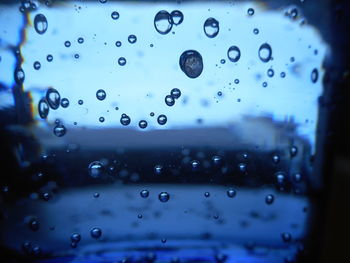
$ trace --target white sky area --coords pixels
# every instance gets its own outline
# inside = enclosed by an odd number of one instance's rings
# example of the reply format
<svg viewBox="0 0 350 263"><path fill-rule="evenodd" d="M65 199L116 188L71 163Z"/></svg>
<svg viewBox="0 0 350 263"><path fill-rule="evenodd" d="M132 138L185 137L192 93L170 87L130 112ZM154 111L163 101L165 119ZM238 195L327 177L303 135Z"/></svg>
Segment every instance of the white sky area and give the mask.
<svg viewBox="0 0 350 263"><path fill-rule="evenodd" d="M298 133L307 138L314 146L316 130L318 109L317 101L322 92L322 62L326 54L326 45L317 31L309 25L300 25L300 20L294 20L284 15L284 10L270 11L252 3L205 2L165 3L108 2L104 5L96 1L85 2L71 2L49 8L43 5L30 14L31 25L27 27L27 41L21 49L24 59L23 67L26 77L23 89L32 93L35 110L39 100L44 96L48 87L56 88L62 96L70 100L70 107L51 110L47 120L41 120L36 111L35 116L40 125L52 124L58 117L69 130L75 121L80 126L100 128L110 127L139 129L138 122L145 119L149 126L144 130L198 127L197 118L203 119L202 127L224 127L241 120L243 116L271 116L279 122L293 118L299 126ZM8 87L13 85L14 56L4 48L5 43L18 43L21 16L16 5L9 8L0 5L1 42L0 81ZM198 78L190 79L179 68L179 58L183 51L193 49L202 55L204 66L203 72ZM180 10L184 16L183 23L174 27L168 35L161 35L154 29L154 17L159 10ZM220 24L220 31L216 38L208 38L203 31L204 21L210 17L217 19ZM45 14L49 27L44 35L39 35L32 24L37 13ZM258 49L264 43L271 44L273 60L263 63L258 56ZM164 98L174 88L179 88L183 94L172 107L165 105ZM230 62L227 57L227 51L232 45L240 47L241 57L237 63ZM123 112L131 117L131 123L127 128L120 125L120 117ZM97 89L103 89L107 94L106 100L100 101L95 97ZM165 114L168 118L167 124L161 127L157 122L158 114ZM312 83L310 76L314 67L320 71L317 83ZM127 39L130 34L137 35L137 42L131 45ZM126 66L118 66L118 57L126 57ZM120 15L119 20L113 20L110 14L117 10ZM247 10L250 6L256 10L254 16L247 16ZM40 70L34 70L33 65L36 60L42 64ZM271 78L266 75L270 67L276 74ZM52 63L45 60L48 53L53 55ZM76 42L79 37L85 38L83 45ZM63 43L68 40L72 45L68 49ZM123 42L121 47L114 46L117 40ZM253 33L254 27L259 29L258 36ZM279 77L282 71L286 73L286 78ZM98 122L101 116L105 118L105 123ZM265 89L261 84L265 81L269 84ZM220 91L224 94L220 98L216 93ZM155 112L155 117L150 117L149 112ZM80 99L84 101L83 105L77 104ZM79 59L74 58L74 54L79 54ZM225 58L225 65L219 62ZM239 85L233 82L239 78ZM295 58L295 62L290 62L291 57ZM208 106L202 106L205 100ZM316 48L319 54L314 54Z"/></svg>

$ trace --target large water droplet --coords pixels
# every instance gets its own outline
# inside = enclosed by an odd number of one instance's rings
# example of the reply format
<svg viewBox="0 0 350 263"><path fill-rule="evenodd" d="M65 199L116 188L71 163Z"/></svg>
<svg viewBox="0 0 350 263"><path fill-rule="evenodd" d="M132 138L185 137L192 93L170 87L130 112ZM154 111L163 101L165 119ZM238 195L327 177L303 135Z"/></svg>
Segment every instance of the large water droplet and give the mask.
<svg viewBox="0 0 350 263"><path fill-rule="evenodd" d="M181 94L181 93L180 89L176 88L172 89L170 93L172 98L176 99L180 98Z"/></svg>
<svg viewBox="0 0 350 263"><path fill-rule="evenodd" d="M201 74L203 70L203 61L202 57L199 52L198 52L194 50L187 50L181 54L179 61L179 64L182 71L190 78L196 78L201 75Z"/></svg>
<svg viewBox="0 0 350 263"><path fill-rule="evenodd" d="M158 116L157 121L159 125L165 125L167 121L167 119L166 115L162 114Z"/></svg>
<svg viewBox="0 0 350 263"><path fill-rule="evenodd" d="M161 202L167 202L169 200L170 196L167 192L161 192L158 197Z"/></svg>
<svg viewBox="0 0 350 263"><path fill-rule="evenodd" d="M48 103L51 109L58 109L58 108L60 105L60 96L59 92L55 89L53 88L49 88L46 93L46 100Z"/></svg>
<svg viewBox="0 0 350 263"><path fill-rule="evenodd" d="M124 66L126 63L126 59L124 57L120 57L118 60L118 64L121 66Z"/></svg>
<svg viewBox="0 0 350 263"><path fill-rule="evenodd" d="M142 119L139 123L139 127L142 129L145 129L146 128L148 124L147 121L143 120Z"/></svg>
<svg viewBox="0 0 350 263"><path fill-rule="evenodd" d="M106 93L103 89L99 89L96 93L96 95L97 99L101 101L105 99L106 97Z"/></svg>
<svg viewBox="0 0 350 263"><path fill-rule="evenodd" d="M261 45L259 49L259 57L261 61L266 63L271 60L272 56L272 50L271 46L267 43L265 43Z"/></svg>
<svg viewBox="0 0 350 263"><path fill-rule="evenodd" d="M46 17L42 14L37 14L34 19L34 27L35 29L38 34L44 34L46 31L48 27L48 23Z"/></svg>
<svg viewBox="0 0 350 263"><path fill-rule="evenodd" d="M228 59L232 62L238 62L239 58L240 60L241 54L240 49L236 46L232 46L228 49L227 54Z"/></svg>
<svg viewBox="0 0 350 263"><path fill-rule="evenodd" d="M98 178L98 177L102 176L104 168L103 164L99 161L94 161L90 163L88 167L89 175L94 178Z"/></svg>
<svg viewBox="0 0 350 263"><path fill-rule="evenodd" d="M167 11L163 10L157 13L154 19L154 26L158 33L163 34L163 35L167 34L171 31L172 27L172 20L170 15Z"/></svg>
<svg viewBox="0 0 350 263"><path fill-rule="evenodd" d="M212 38L216 37L218 35L219 31L219 22L214 18L208 18L205 22L203 28L205 33L207 37Z"/></svg>
<svg viewBox="0 0 350 263"><path fill-rule="evenodd" d="M122 125L126 126L130 124L131 120L129 116L125 114L122 114L121 117L120 121Z"/></svg>
<svg viewBox="0 0 350 263"><path fill-rule="evenodd" d="M90 232L91 237L96 239L100 238L102 234L102 230L100 228L96 227L95 227L91 229Z"/></svg>
<svg viewBox="0 0 350 263"><path fill-rule="evenodd" d="M119 19L119 13L116 11L114 11L111 13L111 17L114 21L115 20Z"/></svg>
<svg viewBox="0 0 350 263"><path fill-rule="evenodd" d="M137 39L138 38L134 35L129 35L128 38L128 42L132 44L136 43Z"/></svg>
<svg viewBox="0 0 350 263"><path fill-rule="evenodd" d="M170 17L171 15L171 20L172 24L176 25L176 26L181 24L183 21L184 17L182 12L178 10L175 10L171 12Z"/></svg>
<svg viewBox="0 0 350 263"><path fill-rule="evenodd" d="M41 99L38 104L38 108L39 116L43 119L47 118L49 111L49 106L46 100L47 99Z"/></svg>
<svg viewBox="0 0 350 263"><path fill-rule="evenodd" d="M57 137L61 137L65 135L66 133L66 129L64 125L60 124L59 124L55 126L54 129L54 133Z"/></svg>

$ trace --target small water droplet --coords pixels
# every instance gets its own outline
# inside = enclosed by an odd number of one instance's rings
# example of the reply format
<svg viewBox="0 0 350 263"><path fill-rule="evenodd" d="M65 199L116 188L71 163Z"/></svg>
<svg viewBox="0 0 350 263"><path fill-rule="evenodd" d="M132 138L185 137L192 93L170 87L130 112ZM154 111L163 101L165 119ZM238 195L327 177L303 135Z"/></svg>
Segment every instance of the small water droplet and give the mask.
<svg viewBox="0 0 350 263"><path fill-rule="evenodd" d="M302 180L302 175L299 173L296 173L292 174L292 180L297 183L301 182Z"/></svg>
<svg viewBox="0 0 350 263"><path fill-rule="evenodd" d="M161 240L162 243L166 243L167 241L167 239L163 238Z"/></svg>
<svg viewBox="0 0 350 263"><path fill-rule="evenodd" d="M142 217L142 214L138 214L137 218L138 217L140 219L142 219L143 215Z"/></svg>
<svg viewBox="0 0 350 263"><path fill-rule="evenodd" d="M221 64L225 64L226 62L226 60L225 59L221 59L220 62Z"/></svg>
<svg viewBox="0 0 350 263"><path fill-rule="evenodd" d="M178 10L175 10L170 13L171 21L171 23L177 26L178 25L179 25L183 22L184 18L183 14L182 12Z"/></svg>
<svg viewBox="0 0 350 263"><path fill-rule="evenodd" d="M169 200L170 196L167 192L161 192L158 197L161 202L167 202Z"/></svg>
<svg viewBox="0 0 350 263"><path fill-rule="evenodd" d="M149 195L149 191L147 190L143 190L140 192L140 196L143 198L147 198Z"/></svg>
<svg viewBox="0 0 350 263"><path fill-rule="evenodd" d="M210 197L210 193L209 192L205 192L204 195L206 198Z"/></svg>
<svg viewBox="0 0 350 263"><path fill-rule="evenodd" d="M262 83L262 85L265 89L268 85L266 81Z"/></svg>
<svg viewBox="0 0 350 263"><path fill-rule="evenodd" d="M292 238L291 234L287 232L285 232L281 234L282 240L287 243L288 242L290 242Z"/></svg>
<svg viewBox="0 0 350 263"><path fill-rule="evenodd" d="M71 237L71 241L75 243L79 243L81 239L81 235L78 233L72 233L70 239Z"/></svg>
<svg viewBox="0 0 350 263"><path fill-rule="evenodd" d="M60 103L63 108L67 108L69 105L69 100L66 98L62 98L61 101L61 103Z"/></svg>
<svg viewBox="0 0 350 263"><path fill-rule="evenodd" d="M157 121L159 125L165 125L167 121L167 119L166 115L161 114L161 115L158 116Z"/></svg>
<svg viewBox="0 0 350 263"><path fill-rule="evenodd" d="M213 38L217 36L219 32L219 22L214 18L208 18L205 22L203 28L206 36L210 38Z"/></svg>
<svg viewBox="0 0 350 263"><path fill-rule="evenodd" d="M181 93L180 89L176 88L172 89L170 93L172 98L176 99L180 98L181 94Z"/></svg>
<svg viewBox="0 0 350 263"><path fill-rule="evenodd" d="M97 178L102 176L104 169L104 168L103 164L99 161L94 161L90 163L88 167L89 175L94 178Z"/></svg>
<svg viewBox="0 0 350 263"><path fill-rule="evenodd" d="M230 61L233 62L238 62L241 56L241 54L240 49L236 46L232 46L228 49L227 54L227 56Z"/></svg>
<svg viewBox="0 0 350 263"><path fill-rule="evenodd" d="M60 96L59 92L55 89L53 88L49 88L46 93L46 101L47 101L50 108L55 110L59 108L60 104Z"/></svg>
<svg viewBox="0 0 350 263"><path fill-rule="evenodd" d="M285 72L281 72L280 74L281 78L285 78L286 74Z"/></svg>
<svg viewBox="0 0 350 263"><path fill-rule="evenodd" d="M253 8L248 8L247 13L247 14L251 16L254 15L255 12Z"/></svg>
<svg viewBox="0 0 350 263"><path fill-rule="evenodd" d="M275 153L272 157L273 162L277 164L278 162L279 164L280 158L277 154L276 154Z"/></svg>
<svg viewBox="0 0 350 263"><path fill-rule="evenodd" d="M274 201L274 195L270 194L268 194L265 198L265 203L269 205L271 205Z"/></svg>
<svg viewBox="0 0 350 263"><path fill-rule="evenodd" d="M215 166L220 166L222 163L222 158L221 157L216 155L217 156L213 156L212 158L212 161Z"/></svg>
<svg viewBox="0 0 350 263"><path fill-rule="evenodd" d="M163 10L161 10L155 15L154 22L154 26L157 32L164 35L169 33L171 31L173 23L170 15L167 11Z"/></svg>
<svg viewBox="0 0 350 263"><path fill-rule="evenodd" d="M54 129L54 133L57 137L61 137L65 135L66 133L66 129L64 125L60 124L59 124L55 126Z"/></svg>
<svg viewBox="0 0 350 263"><path fill-rule="evenodd" d="M290 149L290 153L291 157L295 157L296 156L298 152L298 148L296 146L292 146Z"/></svg>
<svg viewBox="0 0 350 263"><path fill-rule="evenodd" d="M192 171L198 171L200 167L200 162L197 160L192 160L191 163Z"/></svg>
<svg viewBox="0 0 350 263"><path fill-rule="evenodd" d="M122 45L122 42L120 41L116 41L115 44L118 48L119 47Z"/></svg>
<svg viewBox="0 0 350 263"><path fill-rule="evenodd" d="M79 37L78 40L77 40L79 44L82 44L84 42L84 38L83 37Z"/></svg>
<svg viewBox="0 0 350 263"><path fill-rule="evenodd" d="M78 100L78 104L81 105L83 105L84 101L83 103L83 100L79 99L81 100Z"/></svg>
<svg viewBox="0 0 350 263"><path fill-rule="evenodd" d="M38 220L34 218L33 218L29 220L28 224L29 228L33 231L38 231L40 226L40 224Z"/></svg>
<svg viewBox="0 0 350 263"><path fill-rule="evenodd" d="M228 189L230 190L227 190L227 196L231 198L235 197L236 195L236 190L232 189Z"/></svg>
<svg viewBox="0 0 350 263"><path fill-rule="evenodd" d="M119 13L116 11L114 11L111 13L111 17L114 21L115 20L119 19Z"/></svg>
<svg viewBox="0 0 350 263"><path fill-rule="evenodd" d="M138 38L134 35L129 35L128 38L128 42L132 44L136 43L137 39Z"/></svg>
<svg viewBox="0 0 350 263"><path fill-rule="evenodd" d="M235 79L234 82L235 84L239 84L240 80L239 82L239 79Z"/></svg>
<svg viewBox="0 0 350 263"><path fill-rule="evenodd" d="M120 57L118 60L118 64L121 66L124 66L126 63L126 59L124 57Z"/></svg>
<svg viewBox="0 0 350 263"><path fill-rule="evenodd" d="M257 35L258 33L259 35L259 29L255 28L253 29L253 33Z"/></svg>
<svg viewBox="0 0 350 263"><path fill-rule="evenodd" d="M47 118L47 117L49 113L49 106L46 100L47 99L41 99L38 104L38 108L39 116L43 119Z"/></svg>
<svg viewBox="0 0 350 263"><path fill-rule="evenodd" d="M311 75L311 81L314 83L316 83L318 79L318 71L316 68L312 70Z"/></svg>
<svg viewBox="0 0 350 263"><path fill-rule="evenodd" d="M170 95L166 95L165 98L165 102L167 106L173 106L175 103L175 99Z"/></svg>
<svg viewBox="0 0 350 263"><path fill-rule="evenodd" d="M202 57L199 52L198 52L194 50L187 50L181 54L179 61L179 64L182 71L190 78L196 78L200 76L203 70L203 61Z"/></svg>
<svg viewBox="0 0 350 263"><path fill-rule="evenodd" d="M101 237L102 233L101 229L96 227L95 227L91 229L90 232L91 237L97 239Z"/></svg>
<svg viewBox="0 0 350 263"><path fill-rule="evenodd" d="M103 123L105 120L105 118L101 116L100 118L99 116L99 122Z"/></svg>
<svg viewBox="0 0 350 263"><path fill-rule="evenodd" d="M69 41L65 41L64 44L66 48L67 46L67 48L71 46L71 42Z"/></svg>
<svg viewBox="0 0 350 263"><path fill-rule="evenodd" d="M247 168L247 165L244 163L240 163L238 166L238 167L241 173L242 171L242 173L246 172Z"/></svg>
<svg viewBox="0 0 350 263"><path fill-rule="evenodd" d="M139 123L139 127L142 129L145 129L146 128L148 124L147 121L143 120L142 119Z"/></svg>
<svg viewBox="0 0 350 263"><path fill-rule="evenodd" d="M33 65L33 66L35 70L39 70L41 67L41 65L39 61L35 61Z"/></svg>
<svg viewBox="0 0 350 263"><path fill-rule="evenodd" d="M272 50L271 46L267 43L265 43L260 46L258 54L259 54L259 57L262 62L266 63L270 61L272 57Z"/></svg>
<svg viewBox="0 0 350 263"><path fill-rule="evenodd" d="M96 95L97 99L101 101L105 99L106 97L106 93L103 89L99 89L96 93Z"/></svg>
<svg viewBox="0 0 350 263"><path fill-rule="evenodd" d="M25 74L22 68L18 67L15 69L14 76L15 80L17 84L23 84L25 78Z"/></svg>
<svg viewBox="0 0 350 263"><path fill-rule="evenodd" d="M97 198L101 195L97 192L95 192L93 195L94 198Z"/></svg>
<svg viewBox="0 0 350 263"><path fill-rule="evenodd" d="M50 54L48 54L46 58L48 62L52 62L53 60L53 56Z"/></svg>
<svg viewBox="0 0 350 263"><path fill-rule="evenodd" d="M162 174L164 169L163 166L158 164L158 166L157 164L154 168L154 172L157 176L158 175Z"/></svg>
<svg viewBox="0 0 350 263"><path fill-rule="evenodd" d="M267 73L268 77L273 77L274 75L274 70L272 69L268 69Z"/></svg>
<svg viewBox="0 0 350 263"><path fill-rule="evenodd" d="M128 115L124 114L121 115L120 123L125 126L129 125L131 121L130 117Z"/></svg>
<svg viewBox="0 0 350 263"><path fill-rule="evenodd" d="M37 14L34 19L34 25L35 31L39 34L43 34L47 31L48 25L48 23L46 17L42 14Z"/></svg>

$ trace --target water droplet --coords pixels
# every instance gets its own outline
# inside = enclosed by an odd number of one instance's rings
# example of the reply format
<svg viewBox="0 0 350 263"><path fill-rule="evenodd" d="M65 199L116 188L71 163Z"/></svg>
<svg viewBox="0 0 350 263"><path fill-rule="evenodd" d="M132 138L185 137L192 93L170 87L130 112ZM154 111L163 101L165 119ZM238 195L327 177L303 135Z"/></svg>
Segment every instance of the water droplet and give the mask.
<svg viewBox="0 0 350 263"><path fill-rule="evenodd" d="M140 196L143 198L147 198L149 195L149 191L147 190L143 190L140 192Z"/></svg>
<svg viewBox="0 0 350 263"><path fill-rule="evenodd" d="M101 229L96 227L95 227L91 229L90 232L91 237L97 239L101 237L102 233Z"/></svg>
<svg viewBox="0 0 350 263"><path fill-rule="evenodd" d="M253 29L253 33L257 35L258 33L259 35L259 29L255 28Z"/></svg>
<svg viewBox="0 0 350 263"><path fill-rule="evenodd" d="M15 80L17 84L23 84L25 78L25 74L22 68L18 67L15 69L14 76Z"/></svg>
<svg viewBox="0 0 350 263"><path fill-rule="evenodd" d="M43 119L47 118L49 111L49 106L46 100L47 99L41 99L38 104L38 108L39 116Z"/></svg>
<svg viewBox="0 0 350 263"><path fill-rule="evenodd" d="M139 123L139 127L142 129L145 129L146 128L148 124L147 125L147 121L143 120L142 119Z"/></svg>
<svg viewBox="0 0 350 263"><path fill-rule="evenodd" d="M122 42L120 41L116 41L115 45L118 47L120 47L122 44Z"/></svg>
<svg viewBox="0 0 350 263"><path fill-rule="evenodd" d="M75 54L74 57L77 59L80 57L79 54Z"/></svg>
<svg viewBox="0 0 350 263"><path fill-rule="evenodd" d="M187 50L181 54L179 61L179 64L182 71L190 78L196 78L200 76L203 70L203 61L202 57L199 52L198 52L194 50Z"/></svg>
<svg viewBox="0 0 350 263"><path fill-rule="evenodd" d="M59 124L55 126L54 129L54 133L57 137L61 137L65 135L66 133L66 129L64 125L60 124Z"/></svg>
<svg viewBox="0 0 350 263"><path fill-rule="evenodd" d="M219 253L215 255L215 257L216 263L223 263L227 260L227 256L224 254Z"/></svg>
<svg viewBox="0 0 350 263"><path fill-rule="evenodd" d="M95 192L93 195L94 198L97 198L101 195L97 192Z"/></svg>
<svg viewBox="0 0 350 263"><path fill-rule="evenodd" d="M163 238L161 240L162 243L166 243L167 241L167 239Z"/></svg>
<svg viewBox="0 0 350 263"><path fill-rule="evenodd" d="M105 99L106 97L106 93L103 89L99 89L96 93L96 95L97 99L101 101Z"/></svg>
<svg viewBox="0 0 350 263"><path fill-rule="evenodd" d="M167 192L161 192L158 197L161 202L167 202L169 200L170 196Z"/></svg>
<svg viewBox="0 0 350 263"><path fill-rule="evenodd" d="M51 198L51 194L47 192L44 193L43 192L41 196L44 201L49 201Z"/></svg>
<svg viewBox="0 0 350 263"><path fill-rule="evenodd" d="M122 125L126 126L130 124L131 120L129 116L125 114L122 114L121 117L120 121Z"/></svg>
<svg viewBox="0 0 350 263"><path fill-rule="evenodd" d="M165 98L165 102L167 106L173 106L175 104L175 100L171 95L167 95Z"/></svg>
<svg viewBox="0 0 350 263"><path fill-rule="evenodd" d="M83 103L83 100L78 100L78 104L81 105L83 105L84 101Z"/></svg>
<svg viewBox="0 0 350 263"><path fill-rule="evenodd" d="M227 190L227 196L231 198L235 197L236 195L236 191L234 189L231 189Z"/></svg>
<svg viewBox="0 0 350 263"><path fill-rule="evenodd" d="M70 239L71 237L71 241L75 243L79 243L81 239L81 235L77 233L72 233Z"/></svg>
<svg viewBox="0 0 350 263"><path fill-rule="evenodd" d="M318 71L316 68L312 70L311 75L311 81L314 83L316 83L318 79Z"/></svg>
<svg viewBox="0 0 350 263"><path fill-rule="evenodd" d="M209 192L205 192L204 195L206 198L210 197L210 193Z"/></svg>
<svg viewBox="0 0 350 263"><path fill-rule="evenodd" d="M281 72L280 74L281 78L285 78L286 74L285 72Z"/></svg>
<svg viewBox="0 0 350 263"><path fill-rule="evenodd" d="M37 245L36 245L32 247L31 252L32 255L37 256L41 254L41 247Z"/></svg>
<svg viewBox="0 0 350 263"><path fill-rule="evenodd" d="M46 17L42 14L37 14L34 19L34 25L35 31L39 34L43 34L47 31L48 25L48 23Z"/></svg>
<svg viewBox="0 0 350 263"><path fill-rule="evenodd" d="M53 88L49 88L46 93L46 100L48 103L50 107L50 108L55 110L59 108L60 104L60 96L59 92L55 89Z"/></svg>
<svg viewBox="0 0 350 263"><path fill-rule="evenodd" d="M285 242L290 242L292 238L291 234L287 232L285 232L281 234L282 240Z"/></svg>
<svg viewBox="0 0 350 263"><path fill-rule="evenodd" d="M198 160L195 160L191 161L192 172L193 171L198 171L200 167L200 162Z"/></svg>
<svg viewBox="0 0 350 263"><path fill-rule="evenodd" d="M152 117L156 114L153 112L151 112L150 115Z"/></svg>
<svg viewBox="0 0 350 263"><path fill-rule="evenodd" d="M119 13L116 11L114 11L111 13L111 17L114 21L115 20L119 19Z"/></svg>
<svg viewBox="0 0 350 263"><path fill-rule="evenodd" d="M265 198L265 203L269 205L271 205L274 201L274 195L270 194L268 194Z"/></svg>
<svg viewBox="0 0 350 263"><path fill-rule="evenodd" d="M238 166L238 167L241 173L242 171L243 173L246 172L247 168L247 167L245 163L240 163Z"/></svg>
<svg viewBox="0 0 350 263"><path fill-rule="evenodd" d="M292 146L290 149L290 153L291 157L295 157L296 156L298 152L298 148L296 146Z"/></svg>
<svg viewBox="0 0 350 263"><path fill-rule="evenodd" d="M71 46L71 42L69 41L65 41L64 44L66 48L67 46L67 48Z"/></svg>
<svg viewBox="0 0 350 263"><path fill-rule="evenodd" d="M301 182L302 180L302 175L299 173L294 173L296 174L292 174L292 180L297 183Z"/></svg>
<svg viewBox="0 0 350 263"><path fill-rule="evenodd" d="M129 43L133 44L137 41L137 37L134 35L129 35L128 38Z"/></svg>
<svg viewBox="0 0 350 263"><path fill-rule="evenodd" d="M222 158L221 157L216 155L217 156L213 156L212 158L212 161L215 166L220 166L222 163Z"/></svg>
<svg viewBox="0 0 350 263"><path fill-rule="evenodd" d="M81 44L84 42L84 38L80 37L78 39L78 43Z"/></svg>
<svg viewBox="0 0 350 263"><path fill-rule="evenodd" d="M164 169L162 165L156 165L154 168L154 172L157 176L158 175L162 174Z"/></svg>
<svg viewBox="0 0 350 263"><path fill-rule="evenodd" d="M208 18L205 22L203 28L206 36L210 38L213 38L217 36L219 32L219 22L214 18Z"/></svg>
<svg viewBox="0 0 350 263"><path fill-rule="evenodd" d="M154 22L154 26L158 33L163 34L163 35L167 34L171 31L172 27L172 20L170 15L167 11L163 10L161 10L155 15Z"/></svg>
<svg viewBox="0 0 350 263"><path fill-rule="evenodd" d="M143 215L142 217L142 214L138 214L137 218L138 217L140 219L142 219Z"/></svg>
<svg viewBox="0 0 350 263"><path fill-rule="evenodd" d="M262 83L262 85L265 89L268 85L266 81Z"/></svg>
<svg viewBox="0 0 350 263"><path fill-rule="evenodd" d="M99 161L94 161L90 163L88 167L89 175L94 178L97 178L102 176L104 169L104 168L103 164Z"/></svg>
<svg viewBox="0 0 350 263"><path fill-rule="evenodd" d="M38 231L40 226L40 225L38 220L34 218L33 218L29 220L28 224L29 228L33 231Z"/></svg>
<svg viewBox="0 0 350 263"><path fill-rule="evenodd" d="M39 70L41 67L41 65L39 61L35 61L33 65L33 66L35 70Z"/></svg>
<svg viewBox="0 0 350 263"><path fill-rule="evenodd" d="M284 187L286 183L286 176L283 174L285 173L279 172L277 173L276 174L276 183L278 187L282 190Z"/></svg>
<svg viewBox="0 0 350 263"><path fill-rule="evenodd" d="M183 21L184 17L182 12L178 10L175 10L170 13L171 21L171 23L177 26L178 25L180 25Z"/></svg>
<svg viewBox="0 0 350 263"><path fill-rule="evenodd" d="M227 54L227 56L230 61L233 62L238 62L241 56L241 54L240 49L236 46L232 46L228 49Z"/></svg>
<svg viewBox="0 0 350 263"><path fill-rule="evenodd" d="M180 98L181 94L181 93L180 89L176 88L172 89L170 93L172 98L176 99Z"/></svg>
<svg viewBox="0 0 350 263"><path fill-rule="evenodd" d="M234 82L235 84L239 84L240 80L239 82L239 79L235 79Z"/></svg>
<svg viewBox="0 0 350 263"><path fill-rule="evenodd" d="M274 70L272 69L268 69L267 73L268 77L273 77L274 75Z"/></svg>
<svg viewBox="0 0 350 263"><path fill-rule="evenodd" d="M118 60L118 64L121 66L124 66L126 63L126 59L124 57L120 57Z"/></svg>
<svg viewBox="0 0 350 263"><path fill-rule="evenodd" d="M221 59L220 62L221 64L225 64L226 62L226 60L225 59Z"/></svg>
<svg viewBox="0 0 350 263"><path fill-rule="evenodd" d="M250 14L250 16L254 15L255 12L253 8L248 8L247 12L249 16Z"/></svg>
<svg viewBox="0 0 350 263"><path fill-rule="evenodd" d="M101 123L105 121L105 118L101 116L100 118L99 116L99 122L101 122Z"/></svg>
<svg viewBox="0 0 350 263"><path fill-rule="evenodd" d="M69 100L66 98L62 98L61 101L61 103L60 103L63 108L67 108L69 105Z"/></svg>
<svg viewBox="0 0 350 263"><path fill-rule="evenodd" d="M53 57L50 53L49 56L48 54L46 58L48 62L52 62L53 61Z"/></svg>
<svg viewBox="0 0 350 263"><path fill-rule="evenodd" d="M272 57L272 50L271 46L267 43L265 43L260 46L258 54L259 54L259 57L262 62L266 63L270 61Z"/></svg>
<svg viewBox="0 0 350 263"><path fill-rule="evenodd" d="M279 164L280 158L277 154L276 154L275 153L272 157L273 162L277 164L278 162Z"/></svg>
<svg viewBox="0 0 350 263"><path fill-rule="evenodd" d="M159 125L165 125L167 121L167 119L166 115L161 114L161 115L158 116L157 121Z"/></svg>

